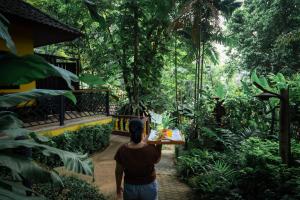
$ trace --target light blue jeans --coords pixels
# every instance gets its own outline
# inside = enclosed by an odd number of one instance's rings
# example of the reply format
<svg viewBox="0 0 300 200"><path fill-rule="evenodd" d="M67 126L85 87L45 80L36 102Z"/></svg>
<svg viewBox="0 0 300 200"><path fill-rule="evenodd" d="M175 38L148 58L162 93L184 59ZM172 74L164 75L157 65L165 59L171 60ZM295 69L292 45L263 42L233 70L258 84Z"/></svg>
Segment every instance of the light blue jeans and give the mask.
<svg viewBox="0 0 300 200"><path fill-rule="evenodd" d="M153 183L142 185L134 185L125 183L124 186L124 191L123 196L124 200L158 200L158 185L156 180L152 182Z"/></svg>

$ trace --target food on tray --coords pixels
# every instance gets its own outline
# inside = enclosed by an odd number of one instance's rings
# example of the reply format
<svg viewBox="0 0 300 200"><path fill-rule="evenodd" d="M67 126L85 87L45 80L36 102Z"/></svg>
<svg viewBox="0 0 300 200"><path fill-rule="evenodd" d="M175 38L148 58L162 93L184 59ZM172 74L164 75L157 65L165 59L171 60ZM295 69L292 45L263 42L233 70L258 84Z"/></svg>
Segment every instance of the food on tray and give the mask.
<svg viewBox="0 0 300 200"><path fill-rule="evenodd" d="M163 129L159 132L161 132L164 138L172 138L172 130L168 129Z"/></svg>
<svg viewBox="0 0 300 200"><path fill-rule="evenodd" d="M151 130L149 135L147 139L148 142L153 143L158 142L156 143L171 144L184 144L184 140L179 130L177 129L172 130L170 129L163 129L158 131L156 130Z"/></svg>
<svg viewBox="0 0 300 200"><path fill-rule="evenodd" d="M154 130L151 130L151 132L149 138L150 140L154 140L155 141L167 139L172 140L182 140L180 139L182 138L178 139L178 135L179 137L180 135L178 130L165 129L163 129L158 131Z"/></svg>

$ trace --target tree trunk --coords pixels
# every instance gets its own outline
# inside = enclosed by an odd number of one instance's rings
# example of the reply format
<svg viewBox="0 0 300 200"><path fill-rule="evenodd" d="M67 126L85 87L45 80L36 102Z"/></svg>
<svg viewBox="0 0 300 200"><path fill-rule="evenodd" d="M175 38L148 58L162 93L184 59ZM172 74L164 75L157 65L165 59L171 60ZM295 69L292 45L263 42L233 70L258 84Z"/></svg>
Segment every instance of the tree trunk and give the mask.
<svg viewBox="0 0 300 200"><path fill-rule="evenodd" d="M288 165L289 167L291 163L291 147L290 130L289 101L289 94L288 89L281 89L280 94L281 98L280 109L280 126L279 145L279 150L281 158L283 163Z"/></svg>
<svg viewBox="0 0 300 200"><path fill-rule="evenodd" d="M205 44L203 41L202 45L202 49L201 62L200 77L200 98L202 98L203 88L203 79L204 63L204 52Z"/></svg>
<svg viewBox="0 0 300 200"><path fill-rule="evenodd" d="M178 101L178 79L177 75L178 71L177 70L177 40L175 36L175 40L174 49L175 47L174 57L175 73L175 98L176 114L176 125L178 125L179 119Z"/></svg>
<svg viewBox="0 0 300 200"><path fill-rule="evenodd" d="M139 81L138 83L139 75L138 58L139 42L139 38L138 15L138 8L137 1L135 1L134 10L133 9L134 19L134 58L133 77L133 90L134 96L133 94L134 102L134 107L135 113L138 117L140 115L139 104Z"/></svg>
<svg viewBox="0 0 300 200"><path fill-rule="evenodd" d="M123 77L125 89L126 90L128 99L130 104L133 103L132 100L132 93L130 89L128 77L129 77L129 70L127 66L126 57L126 47L127 46L123 45L122 52L122 57L121 64Z"/></svg>
<svg viewBox="0 0 300 200"><path fill-rule="evenodd" d="M198 51L197 49L196 56L196 66L195 77L194 92L194 109L196 113L197 107L197 101L198 85L198 76L199 72L198 74L199 69L198 64Z"/></svg>

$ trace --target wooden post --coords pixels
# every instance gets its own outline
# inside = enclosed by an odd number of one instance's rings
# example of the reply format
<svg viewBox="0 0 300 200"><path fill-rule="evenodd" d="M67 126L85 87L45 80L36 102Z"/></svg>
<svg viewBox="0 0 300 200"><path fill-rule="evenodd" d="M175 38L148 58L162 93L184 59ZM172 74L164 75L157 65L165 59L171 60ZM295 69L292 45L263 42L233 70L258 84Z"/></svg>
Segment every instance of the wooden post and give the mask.
<svg viewBox="0 0 300 200"><path fill-rule="evenodd" d="M106 111L107 116L111 115L110 114L109 103L109 91L106 91L106 99L105 97L106 101L105 103Z"/></svg>
<svg viewBox="0 0 300 200"><path fill-rule="evenodd" d="M62 94L60 97L60 109L59 116L60 126L63 126L64 125L64 121L65 109L64 97Z"/></svg>
<svg viewBox="0 0 300 200"><path fill-rule="evenodd" d="M280 104L280 126L279 145L279 150L281 158L283 163L288 165L289 167L291 160L291 148L290 129L289 109L289 94L288 89L281 89L280 94L281 101Z"/></svg>

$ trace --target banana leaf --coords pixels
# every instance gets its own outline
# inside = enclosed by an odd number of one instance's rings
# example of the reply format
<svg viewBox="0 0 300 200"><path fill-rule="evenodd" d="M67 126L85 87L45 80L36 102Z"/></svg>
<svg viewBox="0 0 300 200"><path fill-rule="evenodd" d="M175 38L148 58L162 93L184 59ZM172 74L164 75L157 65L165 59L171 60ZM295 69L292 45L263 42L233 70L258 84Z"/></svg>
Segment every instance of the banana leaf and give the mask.
<svg viewBox="0 0 300 200"><path fill-rule="evenodd" d="M23 124L23 122L17 118L16 114L12 112L6 111L1 111L0 114L0 131L6 130L8 129L12 129L21 128Z"/></svg>
<svg viewBox="0 0 300 200"><path fill-rule="evenodd" d="M75 104L76 104L76 98L72 92L71 91L59 90L54 90L38 89L34 89L34 90L27 92L14 93L0 96L0 107L11 107L19 105L21 103L26 102L33 99L47 95L51 95L55 96L59 95L63 95L69 99Z"/></svg>
<svg viewBox="0 0 300 200"><path fill-rule="evenodd" d="M41 197L30 196L26 196L21 194L19 194L15 192L9 191L11 190L4 189L0 187L0 199L3 200L45 200L45 198Z"/></svg>
<svg viewBox="0 0 300 200"><path fill-rule="evenodd" d="M73 89L73 86L71 85L72 81L78 82L78 77L74 74L64 69L55 66L49 63L43 58L37 55L18 56L10 53L6 53L0 56L1 73L0 74L0 84L5 85L13 84L18 85L29 83L35 80L40 79L46 78L50 76L54 76L61 77L67 82L69 88Z"/></svg>
<svg viewBox="0 0 300 200"><path fill-rule="evenodd" d="M3 166L8 168L14 172L20 175L24 178L33 182L31 183L46 183L51 182L58 185L63 186L63 184L59 176L58 176L53 172L44 169L35 163L29 158L15 154L11 153L12 154L1 154L0 152L0 166Z"/></svg>
<svg viewBox="0 0 300 200"><path fill-rule="evenodd" d="M8 26L7 26L9 23L7 19L2 15L0 13L0 38L4 40L5 43L7 48L13 53L15 54L17 53L15 45L8 31Z"/></svg>
<svg viewBox="0 0 300 200"><path fill-rule="evenodd" d="M59 156L63 163L64 163L64 167L68 170L83 174L92 176L94 172L93 171L93 164L91 160L86 158L89 156L87 154L83 155L76 154L71 152L64 151L56 148L41 144L37 143L32 140L29 139L25 140L19 140L3 139L1 140L0 141L0 150L11 149L21 147L40 149L45 156L55 155Z"/></svg>

